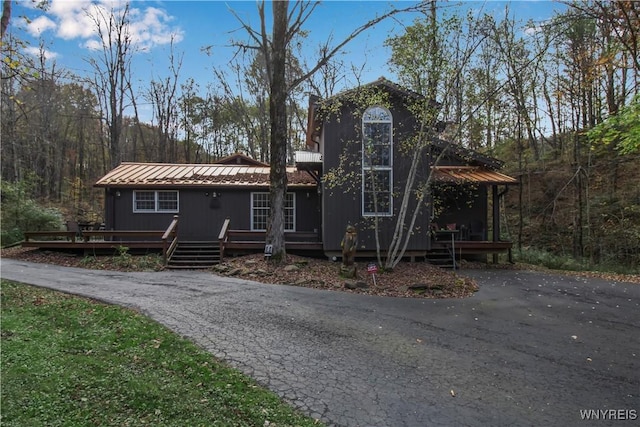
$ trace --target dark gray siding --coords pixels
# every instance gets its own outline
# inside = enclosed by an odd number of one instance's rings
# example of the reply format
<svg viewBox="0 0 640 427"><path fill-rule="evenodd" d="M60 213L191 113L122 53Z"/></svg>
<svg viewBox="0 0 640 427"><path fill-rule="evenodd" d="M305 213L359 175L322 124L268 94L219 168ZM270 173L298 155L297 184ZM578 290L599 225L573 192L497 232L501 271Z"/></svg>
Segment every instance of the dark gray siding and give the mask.
<svg viewBox="0 0 640 427"><path fill-rule="evenodd" d="M267 189L249 189L179 188L179 237L183 240L217 240L220 230L225 219L230 217L232 229L249 230L251 222L251 191L267 192ZM122 230L166 230L176 213L133 213L133 189L122 189L117 190L121 196L115 197L116 190L107 191L107 197L105 217L107 229ZM318 195L316 189L304 190L292 190L296 195L296 231L313 231L320 229L319 216ZM217 198L212 197L214 191L218 194ZM164 188L161 190L176 190L172 188Z"/></svg>
<svg viewBox="0 0 640 427"><path fill-rule="evenodd" d="M351 223L358 229L359 251L372 251L376 249L376 242L373 217L362 217L361 170L361 117L352 113L357 109L352 105L344 103L340 111L325 121L323 128L323 150L324 170L330 178L332 172L345 181L333 187L325 182L323 186L323 240L326 253L340 251L340 245L346 226ZM394 164L393 178L394 184L394 217L379 217L379 233L381 249L386 249L391 241L395 226L395 218L399 211L410 163L409 156L403 155L400 146L403 140L414 134L416 124L410 113L402 105L400 99L392 99L391 112L393 116L394 136L394 150L393 154ZM415 229L407 250L424 250L429 248L430 242L428 229L429 221L429 209L424 208L418 217ZM422 167L422 174L428 172L428 157L425 156L425 163Z"/></svg>
<svg viewBox="0 0 640 427"><path fill-rule="evenodd" d="M433 220L439 227L445 228L447 224L455 223L457 229L461 229L465 228L474 234L466 237L472 240L487 240L488 223L487 188L484 184L479 186L459 186L455 194L448 194L441 196L435 194L436 197L441 197L443 205L442 212L436 216Z"/></svg>

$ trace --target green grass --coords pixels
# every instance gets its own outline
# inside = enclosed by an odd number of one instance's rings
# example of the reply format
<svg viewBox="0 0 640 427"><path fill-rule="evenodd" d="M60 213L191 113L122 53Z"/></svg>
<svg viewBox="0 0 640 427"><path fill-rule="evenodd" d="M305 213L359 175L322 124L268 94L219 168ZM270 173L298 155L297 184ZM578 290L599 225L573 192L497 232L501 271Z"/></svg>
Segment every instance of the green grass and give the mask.
<svg viewBox="0 0 640 427"><path fill-rule="evenodd" d="M315 420L301 415L272 393L260 387L252 380L216 360L208 353L137 312L48 290L2 280L1 293L2 302L1 321L1 422L2 426L247 426L305 426L318 425Z"/></svg>

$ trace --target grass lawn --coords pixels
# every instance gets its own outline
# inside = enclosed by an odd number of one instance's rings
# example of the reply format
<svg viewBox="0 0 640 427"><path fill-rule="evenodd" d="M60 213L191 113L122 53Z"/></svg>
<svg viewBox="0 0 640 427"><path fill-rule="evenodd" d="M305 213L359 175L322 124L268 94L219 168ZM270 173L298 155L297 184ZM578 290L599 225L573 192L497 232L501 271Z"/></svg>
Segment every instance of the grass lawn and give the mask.
<svg viewBox="0 0 640 427"><path fill-rule="evenodd" d="M213 358L210 354L151 320L134 311L56 292L2 280L1 285L1 422L2 426L227 426L312 426L320 423L295 411L274 394L258 386L255 382Z"/></svg>

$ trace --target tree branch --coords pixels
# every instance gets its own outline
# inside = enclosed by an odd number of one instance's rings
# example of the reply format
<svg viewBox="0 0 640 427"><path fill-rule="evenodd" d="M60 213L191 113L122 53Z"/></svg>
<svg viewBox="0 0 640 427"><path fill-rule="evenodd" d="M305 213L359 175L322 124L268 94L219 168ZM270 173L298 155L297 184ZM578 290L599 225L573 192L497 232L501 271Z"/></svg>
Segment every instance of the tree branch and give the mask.
<svg viewBox="0 0 640 427"><path fill-rule="evenodd" d="M363 32L384 20L399 13L421 11L424 7L424 3L421 2L417 5L401 9L395 9L369 21L355 30L340 43L330 50L328 43L321 48L322 56L313 68L292 82L287 90L291 90L309 78L322 67L345 46Z"/></svg>

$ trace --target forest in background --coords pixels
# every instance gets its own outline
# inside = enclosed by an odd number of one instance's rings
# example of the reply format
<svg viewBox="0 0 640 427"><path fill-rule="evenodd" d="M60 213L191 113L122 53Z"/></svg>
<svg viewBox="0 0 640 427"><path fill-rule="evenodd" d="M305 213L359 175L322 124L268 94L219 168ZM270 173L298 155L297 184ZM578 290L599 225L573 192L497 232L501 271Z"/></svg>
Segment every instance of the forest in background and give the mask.
<svg viewBox="0 0 640 427"><path fill-rule="evenodd" d="M414 68L416 73L399 73L389 78L417 92L426 93L431 76L420 71L433 56L421 56L419 46L431 46L440 50L438 69L454 74L456 85L436 93L442 105L439 118L448 124L447 134L457 143L505 161L505 172L519 178L522 185L510 189L505 200L507 216L503 234L525 252L537 250L570 257L583 265L618 264L636 268L640 263L640 128L638 91L640 4L630 1L611 2L591 1L570 4L567 11L546 22L518 22L508 7L503 17L462 15L450 6L439 11L441 31L434 36L427 18L419 16L404 34L387 38L392 51L391 70ZM103 46L86 59L95 73L80 77L44 59L44 49L38 59L26 54L26 45L3 26L2 43L1 155L3 203L11 185L19 185L23 196L62 211L65 219L101 220L103 192L91 188L96 180L121 161L206 163L239 151L262 161L269 161L269 92L263 57L255 52L245 52L226 68L212 71L211 82L203 88L181 68L179 51L172 45L171 65L165 78L151 81L147 88L133 88L137 71L129 65L135 50L127 37L128 7L95 19L96 30L105 34ZM307 92L326 97L335 94L345 76L362 84L343 56L326 64L315 76L288 96L289 157L305 143ZM137 104L143 100L152 105L154 113L150 123L139 120ZM303 74L303 56L288 64L287 77L292 80ZM15 220L3 213L3 230ZM302 32L297 35L303 44L308 36Z"/></svg>

